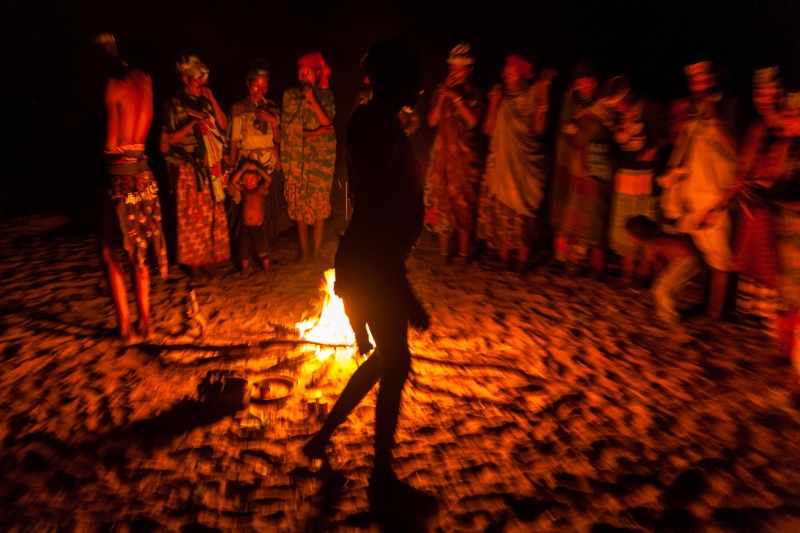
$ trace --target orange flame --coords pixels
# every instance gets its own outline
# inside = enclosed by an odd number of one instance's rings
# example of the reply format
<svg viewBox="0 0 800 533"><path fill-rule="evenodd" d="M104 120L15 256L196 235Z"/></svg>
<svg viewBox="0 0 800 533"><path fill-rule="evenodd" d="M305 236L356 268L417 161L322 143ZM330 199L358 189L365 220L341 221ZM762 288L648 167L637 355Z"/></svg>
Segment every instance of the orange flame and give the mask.
<svg viewBox="0 0 800 533"><path fill-rule="evenodd" d="M301 337L306 340L329 344L347 345L336 349L332 347L316 346L317 357L321 360L326 360L332 355L336 355L337 360L344 360L354 357L356 353L355 336L344 310L343 300L334 294L335 272L333 268L324 272L324 281L321 287L323 294L323 303L320 315L295 324Z"/></svg>

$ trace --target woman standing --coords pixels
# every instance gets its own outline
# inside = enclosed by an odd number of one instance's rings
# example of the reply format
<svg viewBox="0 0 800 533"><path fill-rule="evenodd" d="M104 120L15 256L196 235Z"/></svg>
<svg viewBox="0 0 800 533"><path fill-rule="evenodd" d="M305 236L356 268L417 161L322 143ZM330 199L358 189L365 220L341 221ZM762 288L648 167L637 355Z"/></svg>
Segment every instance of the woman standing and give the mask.
<svg viewBox="0 0 800 533"><path fill-rule="evenodd" d="M228 259L230 255L229 238L224 204L223 167L224 132L227 125L227 117L218 104L207 84L209 73L208 68L195 56L189 56L181 59L176 66L184 84L183 89L167 102L161 137L161 149L168 164L172 185L176 193L177 215L177 261L190 268L194 279L209 275L206 265Z"/></svg>
<svg viewBox="0 0 800 533"><path fill-rule="evenodd" d="M656 198L653 194L654 173L657 153L664 137L658 126L661 122L657 109L649 100L632 92L628 75L622 75L611 79L604 87L604 103L616 113L611 130L618 152L618 164L614 175L610 207L608 240L610 248L621 257L623 285L629 286L633 283L635 274L640 282L648 275L647 264L643 260L643 247L629 239L626 229L626 221L636 216L643 215L652 220L656 220Z"/></svg>
<svg viewBox="0 0 800 533"><path fill-rule="evenodd" d="M489 93L489 106L482 132L491 136L479 206L477 234L479 238L485 239L489 247L497 250L502 261L508 266L510 250L517 250L517 271L522 272L525 267L536 228L536 213L543 201L548 159L542 148L541 136L546 129L549 92L553 74L545 72L540 81L530 86L528 82L534 76L532 63L513 54L507 58L502 73L502 87L496 84Z"/></svg>
<svg viewBox="0 0 800 533"><path fill-rule="evenodd" d="M318 51L300 57L297 64L300 86L284 91L281 115L281 164L286 177L285 194L288 204L289 217L297 222L301 251L301 261L308 262L308 226L313 224L313 257L316 261L319 257L325 219L331 214L330 198L336 155L336 137L332 123L335 113L333 93L328 89L328 77L331 71Z"/></svg>
<svg viewBox="0 0 800 533"><path fill-rule="evenodd" d="M232 107L229 131L229 157L232 168L237 169L247 162L256 164L270 175L271 180L266 198L265 213L268 235L272 239L291 226L284 194L285 181L281 171L280 154L278 148L280 141L280 110L275 102L265 98L269 85L270 74L264 64L252 64L246 73L248 96L239 101ZM238 214L238 204L228 212L229 219L233 218L232 213ZM238 234L236 224L231 224L231 236Z"/></svg>
<svg viewBox="0 0 800 533"><path fill-rule="evenodd" d="M439 235L440 254L446 261L450 250L450 237L453 232L458 233L458 250L461 262L466 263L470 238L473 230L477 200L477 187L480 171L480 164L475 139L482 110L481 93L467 79L473 68L474 59L470 54L469 44L463 43L452 49L448 58L449 70L448 77L438 88L433 98L433 104L427 118L429 126L437 128L426 183L426 225Z"/></svg>
<svg viewBox="0 0 800 533"><path fill-rule="evenodd" d="M572 75L573 80L564 97L555 142L554 159L555 163L550 199L549 216L555 231L554 242L555 259L561 261L568 260L570 264L577 264L581 256L588 252L594 279L599 279L602 275L607 237L608 209L613 173L609 127L613 125L611 111L598 96L598 79L590 63L583 61L574 67Z"/></svg>

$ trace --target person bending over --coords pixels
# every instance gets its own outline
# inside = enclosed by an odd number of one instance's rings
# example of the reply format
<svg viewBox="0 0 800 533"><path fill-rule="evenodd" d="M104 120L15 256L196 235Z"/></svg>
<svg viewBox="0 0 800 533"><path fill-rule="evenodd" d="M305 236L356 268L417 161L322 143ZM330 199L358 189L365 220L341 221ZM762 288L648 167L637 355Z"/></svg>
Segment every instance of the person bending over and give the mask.
<svg viewBox="0 0 800 533"><path fill-rule="evenodd" d="M667 322L676 323L681 319L676 309L676 297L681 293L700 270L700 263L695 249L687 238L663 233L655 222L642 215L628 219L625 228L631 241L644 247L644 261L649 269L658 270L651 289L656 303L656 311L659 317Z"/></svg>

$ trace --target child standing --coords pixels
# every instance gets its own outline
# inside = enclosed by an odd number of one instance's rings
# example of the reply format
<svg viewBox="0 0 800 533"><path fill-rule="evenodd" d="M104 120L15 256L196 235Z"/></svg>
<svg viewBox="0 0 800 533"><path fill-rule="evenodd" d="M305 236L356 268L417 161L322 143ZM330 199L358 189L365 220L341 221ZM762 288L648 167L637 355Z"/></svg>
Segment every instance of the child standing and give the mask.
<svg viewBox="0 0 800 533"><path fill-rule="evenodd" d="M701 269L695 249L686 238L663 233L657 223L642 215L628 219L625 227L630 241L644 246L643 268L651 268L658 271L651 288L656 302L656 311L660 318L671 323L679 321L680 316L676 309L675 298Z"/></svg>
<svg viewBox="0 0 800 533"><path fill-rule="evenodd" d="M229 181L229 193L241 207L242 227L240 233L240 255L242 263L242 278L250 277L251 263L254 255L261 261L265 276L270 266L270 254L265 212L265 198L268 192L271 179L268 173L255 163L247 162L242 165Z"/></svg>

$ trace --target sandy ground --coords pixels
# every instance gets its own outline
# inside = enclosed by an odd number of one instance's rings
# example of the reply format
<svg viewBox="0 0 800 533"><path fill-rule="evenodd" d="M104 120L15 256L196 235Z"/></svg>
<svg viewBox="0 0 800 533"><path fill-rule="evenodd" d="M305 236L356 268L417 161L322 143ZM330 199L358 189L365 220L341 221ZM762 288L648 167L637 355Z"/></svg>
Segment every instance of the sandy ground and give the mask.
<svg viewBox="0 0 800 533"><path fill-rule="evenodd" d="M524 276L498 272L492 259L459 270L439 266L434 239L428 234L409 262L411 280L434 319L429 333L411 335L414 374L406 387L394 465L401 478L438 498L438 511L415 531L800 531L800 413L791 407L785 385L788 367L776 364L769 339L749 322L715 324L694 320L682 331L663 328L653 316L649 294L621 290L542 265ZM333 402L355 366L348 360L321 366L305 346L258 346L258 341L289 335L284 329L313 311L323 265L294 268L295 238L291 235L280 238L272 271L243 281L227 274L228 264L214 280L194 284L174 265L167 280L152 284L155 343L250 343L251 349L209 352L122 345L114 336L116 321L92 235L84 227L61 217L31 217L3 225L0 235L1 316L0 529L7 531L375 531L392 529L373 520L365 493L371 460L374 390L333 438L332 463L347 481L339 490L311 472L298 450L320 422L307 414L305 399ZM237 374L252 382L272 372L297 377L298 389L284 401L242 406L198 389L205 376ZM203 339L185 323L184 306L193 287L207 325ZM328 224L323 256L331 262L342 217Z"/></svg>

